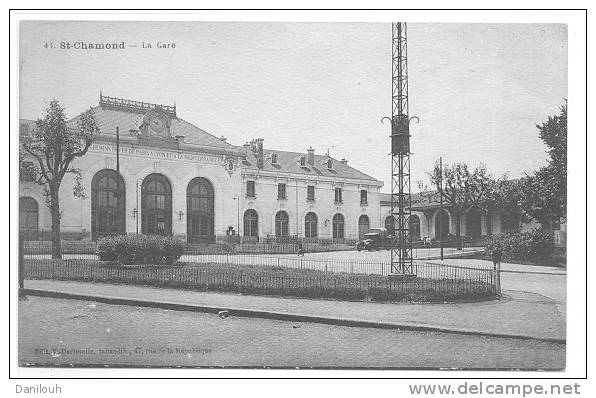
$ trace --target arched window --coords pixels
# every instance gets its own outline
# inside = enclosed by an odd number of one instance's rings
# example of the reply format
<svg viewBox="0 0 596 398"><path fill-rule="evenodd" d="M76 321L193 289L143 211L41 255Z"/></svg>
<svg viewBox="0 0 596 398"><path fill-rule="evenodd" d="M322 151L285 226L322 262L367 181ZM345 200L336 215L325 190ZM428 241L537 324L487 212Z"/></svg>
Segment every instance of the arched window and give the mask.
<svg viewBox="0 0 596 398"><path fill-rule="evenodd" d="M19 197L19 230L24 240L38 240L39 209L36 200L30 197Z"/></svg>
<svg viewBox="0 0 596 398"><path fill-rule="evenodd" d="M215 241L214 230L214 191L210 182L206 178L198 177L190 181L187 187L187 239L189 243L206 243Z"/></svg>
<svg viewBox="0 0 596 398"><path fill-rule="evenodd" d="M142 227L142 233L146 234L172 235L172 201L171 186L166 177L160 174L150 174L144 179L141 187Z"/></svg>
<svg viewBox="0 0 596 398"><path fill-rule="evenodd" d="M289 236L289 218L288 214L284 211L280 211L276 214L275 219L275 235L278 236Z"/></svg>
<svg viewBox="0 0 596 398"><path fill-rule="evenodd" d="M416 215L411 215L409 218L408 222L409 226L409 233L411 241L415 242L420 240L421 236L420 222L420 218Z"/></svg>
<svg viewBox="0 0 596 398"><path fill-rule="evenodd" d="M436 214L434 218L435 222L435 239L441 239L447 237L449 234L449 226L450 218L448 213L443 209L442 214L440 210Z"/></svg>
<svg viewBox="0 0 596 398"><path fill-rule="evenodd" d="M385 228L387 232L388 235L394 235L395 233L395 219L393 216L389 216L385 218Z"/></svg>
<svg viewBox="0 0 596 398"><path fill-rule="evenodd" d="M244 236L249 237L258 237L258 215L256 211L252 209L248 209L244 214Z"/></svg>
<svg viewBox="0 0 596 398"><path fill-rule="evenodd" d="M474 208L466 213L465 221L466 219L466 235L471 237L476 238L480 237L482 233L481 224L481 220L482 214L478 208Z"/></svg>
<svg viewBox="0 0 596 398"><path fill-rule="evenodd" d="M315 213L311 212L310 212L306 214L305 219L305 238L315 238L318 236L317 227L317 217Z"/></svg>
<svg viewBox="0 0 596 398"><path fill-rule="evenodd" d="M336 239L343 239L345 238L344 227L344 219L343 215L338 213L334 215L332 220L333 232L333 238Z"/></svg>
<svg viewBox="0 0 596 398"><path fill-rule="evenodd" d="M104 236L121 234L125 234L125 186L122 177L115 170L105 169L96 173L92 180L92 241Z"/></svg>
<svg viewBox="0 0 596 398"><path fill-rule="evenodd" d="M359 239L362 239L367 232L368 232L370 228L370 224L369 219L367 215L361 215L359 218L358 223Z"/></svg>

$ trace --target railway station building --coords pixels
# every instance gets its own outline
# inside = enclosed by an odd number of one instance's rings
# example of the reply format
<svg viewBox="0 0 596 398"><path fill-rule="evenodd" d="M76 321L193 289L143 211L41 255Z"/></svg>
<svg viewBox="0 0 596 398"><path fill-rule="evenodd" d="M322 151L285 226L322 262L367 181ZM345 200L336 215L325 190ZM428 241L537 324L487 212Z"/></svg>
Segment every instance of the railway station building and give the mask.
<svg viewBox="0 0 596 398"><path fill-rule="evenodd" d="M81 181L86 197L75 197L73 193L74 179L68 173L60 188L61 230L64 239L81 240L95 240L106 235L128 233L162 234L176 236L190 243L211 243L239 235L243 241L251 242L269 238L298 237L304 239L346 241L356 240L370 228L382 226L380 191L383 183L349 166L348 161L317 153L310 147L294 152L283 151L268 147L262 138L253 139L242 145L231 145L224 137L217 137L186 121L177 114L176 107L110 97L100 94L99 103L92 109L101 130L86 155L75 160L72 166L81 170ZM20 228L30 240L49 240L51 225L50 209L45 205L43 188L35 183L30 176L22 175L19 187ZM33 120L20 119L20 137L25 140L32 128ZM79 116L68 122L75 124ZM25 161L35 163L26 156Z"/></svg>

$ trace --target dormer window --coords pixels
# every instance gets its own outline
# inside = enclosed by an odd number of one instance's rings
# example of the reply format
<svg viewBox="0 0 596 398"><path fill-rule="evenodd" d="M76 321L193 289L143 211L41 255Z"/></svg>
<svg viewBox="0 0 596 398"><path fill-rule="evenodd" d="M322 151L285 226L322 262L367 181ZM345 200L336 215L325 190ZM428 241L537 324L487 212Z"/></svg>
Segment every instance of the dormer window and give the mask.
<svg viewBox="0 0 596 398"><path fill-rule="evenodd" d="M306 167L306 157L302 156L301 158L300 156L300 166L305 167Z"/></svg>
<svg viewBox="0 0 596 398"><path fill-rule="evenodd" d="M278 155L274 153L274 154L271 155L271 163L273 164L277 164L278 162Z"/></svg>
<svg viewBox="0 0 596 398"><path fill-rule="evenodd" d="M328 169L332 169L333 167L333 161L332 159L328 159L326 163Z"/></svg>

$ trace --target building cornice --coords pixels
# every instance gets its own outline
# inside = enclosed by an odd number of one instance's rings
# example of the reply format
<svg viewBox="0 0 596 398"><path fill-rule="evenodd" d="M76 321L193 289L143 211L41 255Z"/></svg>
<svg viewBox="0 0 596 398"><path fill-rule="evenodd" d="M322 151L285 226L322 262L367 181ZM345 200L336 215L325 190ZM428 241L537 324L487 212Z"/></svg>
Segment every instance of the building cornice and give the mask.
<svg viewBox="0 0 596 398"><path fill-rule="evenodd" d="M240 157L244 155L241 149L232 148L228 149L210 146L190 144L179 142L175 140L157 140L153 141L149 140L141 140L124 135L120 137L120 145L125 145L137 148L142 148L164 150L192 153L223 155L235 157ZM99 143L116 144L116 136L112 135L102 135L97 136L93 143Z"/></svg>
<svg viewBox="0 0 596 398"><path fill-rule="evenodd" d="M284 178L290 180L297 180L305 182L328 182L334 184L340 183L345 184L376 187L380 188L383 186L383 182L374 180L352 179L354 178L318 176L297 174L298 173L276 172L271 172L263 170L253 170L241 169L241 173L243 177L259 178L266 177L274 179L279 179Z"/></svg>

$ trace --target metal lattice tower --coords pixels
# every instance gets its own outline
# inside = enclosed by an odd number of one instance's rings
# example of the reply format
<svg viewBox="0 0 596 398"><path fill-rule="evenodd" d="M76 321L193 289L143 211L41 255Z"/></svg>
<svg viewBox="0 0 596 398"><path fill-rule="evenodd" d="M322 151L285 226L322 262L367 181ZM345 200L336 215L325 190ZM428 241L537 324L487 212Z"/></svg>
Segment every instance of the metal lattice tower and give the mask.
<svg viewBox="0 0 596 398"><path fill-rule="evenodd" d="M409 221L411 214L410 152L410 146L408 94L407 41L407 24L403 22L392 23L392 114L391 121L392 129L391 136L392 146L391 150L392 164L391 195L391 212L395 220L396 226L391 252L391 273L399 275L414 275L412 256L412 243L409 231Z"/></svg>

